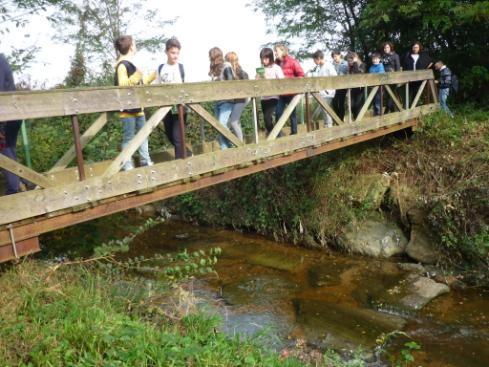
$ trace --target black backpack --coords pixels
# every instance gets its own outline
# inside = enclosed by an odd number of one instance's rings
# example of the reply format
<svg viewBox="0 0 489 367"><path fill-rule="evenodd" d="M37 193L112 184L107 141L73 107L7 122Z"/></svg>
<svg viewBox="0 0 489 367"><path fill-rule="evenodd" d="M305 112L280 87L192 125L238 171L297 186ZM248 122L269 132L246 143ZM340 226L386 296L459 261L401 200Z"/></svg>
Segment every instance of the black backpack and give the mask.
<svg viewBox="0 0 489 367"><path fill-rule="evenodd" d="M185 83L185 73L183 64L180 64L179 62L179 67L180 75L183 83L184 81ZM158 68L158 76L160 75L161 71L165 64L161 64Z"/></svg>

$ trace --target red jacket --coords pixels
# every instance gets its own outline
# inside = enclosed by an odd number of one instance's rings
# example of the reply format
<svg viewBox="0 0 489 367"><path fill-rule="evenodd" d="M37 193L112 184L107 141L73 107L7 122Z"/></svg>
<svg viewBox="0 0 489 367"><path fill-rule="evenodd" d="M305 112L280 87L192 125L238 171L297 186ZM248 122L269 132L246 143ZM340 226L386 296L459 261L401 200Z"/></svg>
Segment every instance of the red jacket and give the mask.
<svg viewBox="0 0 489 367"><path fill-rule="evenodd" d="M281 67L285 77L288 78L300 77L304 77L304 72L299 62L291 56L288 55L283 58L283 60L276 60L276 63Z"/></svg>

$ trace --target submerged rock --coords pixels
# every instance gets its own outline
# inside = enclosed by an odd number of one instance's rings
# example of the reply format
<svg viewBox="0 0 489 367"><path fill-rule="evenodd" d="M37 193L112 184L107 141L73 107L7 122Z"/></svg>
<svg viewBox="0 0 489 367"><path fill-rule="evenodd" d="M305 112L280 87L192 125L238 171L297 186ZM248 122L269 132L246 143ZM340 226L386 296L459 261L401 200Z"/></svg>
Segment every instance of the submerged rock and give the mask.
<svg viewBox="0 0 489 367"><path fill-rule="evenodd" d="M411 230L411 235L410 240L406 247L406 253L413 259L422 263L427 264L431 264L436 263L439 256L439 253L434 245L434 240L427 230L422 226L418 225L414 225Z"/></svg>
<svg viewBox="0 0 489 367"><path fill-rule="evenodd" d="M295 299L294 304L296 309L297 319L297 324L302 328L305 339L321 347L328 347L341 349L350 347L354 349L360 346L367 347L374 347L376 338L383 333L387 333L396 330L401 330L405 324L405 320L400 317L386 314L371 310L335 304L319 300L301 299Z"/></svg>
<svg viewBox="0 0 489 367"><path fill-rule="evenodd" d="M418 310L424 307L425 305L438 296L449 292L449 288L446 284L438 283L431 279L426 277L419 277L410 284L408 291L408 294L402 298L400 302L404 305L408 307L413 309Z"/></svg>
<svg viewBox="0 0 489 367"><path fill-rule="evenodd" d="M334 266L328 266L320 265L312 266L308 271L308 279L311 286L316 287L328 286L339 285L341 282L341 276L343 272L350 268L351 268L351 264L346 263L342 264L334 264Z"/></svg>
<svg viewBox="0 0 489 367"><path fill-rule="evenodd" d="M351 223L346 227L345 231L339 238L339 242L342 247L351 252L369 256L386 258L403 253L408 242L402 231L396 223L383 218L379 219L375 218L370 218L357 224Z"/></svg>

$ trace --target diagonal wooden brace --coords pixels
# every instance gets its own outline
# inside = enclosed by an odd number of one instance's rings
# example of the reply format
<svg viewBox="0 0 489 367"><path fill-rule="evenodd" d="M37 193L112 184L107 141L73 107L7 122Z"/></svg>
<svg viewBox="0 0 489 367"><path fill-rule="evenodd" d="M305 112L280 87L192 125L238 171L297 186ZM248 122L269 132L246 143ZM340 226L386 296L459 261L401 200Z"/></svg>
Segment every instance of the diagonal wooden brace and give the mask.
<svg viewBox="0 0 489 367"><path fill-rule="evenodd" d="M379 89L379 86L374 86L376 87L373 87L365 102L357 116L355 122L359 122L364 116L370 106L371 103L375 97L376 94Z"/></svg>
<svg viewBox="0 0 489 367"><path fill-rule="evenodd" d="M395 104L397 108L401 111L404 109L401 103L389 85L384 85L384 86L392 100Z"/></svg>
<svg viewBox="0 0 489 367"><path fill-rule="evenodd" d="M276 123L274 127L268 136L266 140L269 141L275 140L278 135L290 116L302 97L302 94L297 94L299 95L295 95L289 104L284 111L282 115L278 121Z"/></svg>
<svg viewBox="0 0 489 367"><path fill-rule="evenodd" d="M237 147L243 146L243 142L240 141L230 130L226 128L204 108L199 104L189 104L188 106L201 117L213 127L221 134L230 141Z"/></svg>
<svg viewBox="0 0 489 367"><path fill-rule="evenodd" d="M108 120L107 117L107 113L102 113L88 129L84 132L80 138L81 147L84 148L96 135L106 124ZM75 157L75 147L73 144L68 150L55 164L48 172L49 173L59 171L65 169L68 165Z"/></svg>
<svg viewBox="0 0 489 367"><path fill-rule="evenodd" d="M416 107L419 100L422 94L427 83L427 80L424 80L419 88L417 93L412 103L411 108L412 109Z"/></svg>
<svg viewBox="0 0 489 367"><path fill-rule="evenodd" d="M23 178L30 182L43 188L52 187L53 183L49 181L49 179L43 175L33 170L2 154L0 154L0 167L8 171L13 173L18 176Z"/></svg>
<svg viewBox="0 0 489 367"><path fill-rule="evenodd" d="M343 122L336 113L331 106L324 102L324 101L319 93L312 93L313 96L318 103L321 107L323 109L329 114L338 125L340 125L344 124L344 120Z"/></svg>
<svg viewBox="0 0 489 367"><path fill-rule="evenodd" d="M123 150L114 160L102 175L106 177L111 176L119 172L122 167L132 156L141 145L144 141L158 125L161 121L171 109L171 107L163 107L158 109L138 132L135 136Z"/></svg>

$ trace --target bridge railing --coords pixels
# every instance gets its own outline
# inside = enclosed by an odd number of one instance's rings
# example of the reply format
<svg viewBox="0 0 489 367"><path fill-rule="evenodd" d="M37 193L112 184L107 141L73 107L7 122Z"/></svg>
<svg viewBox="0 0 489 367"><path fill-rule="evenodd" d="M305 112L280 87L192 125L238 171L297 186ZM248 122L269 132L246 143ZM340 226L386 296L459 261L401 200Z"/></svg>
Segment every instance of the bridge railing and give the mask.
<svg viewBox="0 0 489 367"><path fill-rule="evenodd" d="M37 185L38 189L0 198L0 247L11 240L5 226L47 215L51 217L68 211L75 212L96 206L110 199L137 195L164 187L170 187L166 197L183 191L170 188L172 184L188 182L235 167L240 168L276 157L319 147L337 140L354 137L374 130L385 129L438 109L432 70L423 71L275 80L256 80L158 85L119 88L113 87L6 93L0 93L0 121L33 119L60 116L71 116L74 144L47 173L37 172L0 154L0 167L16 174ZM225 136L236 147L223 151L213 152L156 164L150 167L141 167L125 172L119 172L122 166L158 125L174 105L187 106L200 116L219 133ZM201 104L205 102L296 94L273 129L264 140L258 141L258 127L255 122L255 140L250 144L245 144L215 119ZM83 158L83 147L100 132L107 122L107 113L139 107L158 107L131 142L112 161L87 165ZM320 128L311 121L311 110L306 102L306 118L307 132L276 139L293 109L303 94L308 102L314 99L322 109L332 116L335 126L328 128ZM347 114L344 121L338 117L333 109L322 100L319 91L331 89L347 89L347 111L351 111L352 102L349 91L354 88L369 88L365 102L354 120L351 112ZM371 117L366 114L378 88L383 88L397 106L398 112ZM78 115L94 113L101 114L81 136L78 125ZM406 97L401 101L392 86L406 85ZM426 88L432 99L425 104L421 97ZM28 228L24 232L15 234L21 238L29 238ZM409 92L409 86L415 84L418 91L414 94ZM66 168L75 158L77 162L77 168ZM41 233L47 229L39 225L35 233ZM122 207L114 206L113 211Z"/></svg>

